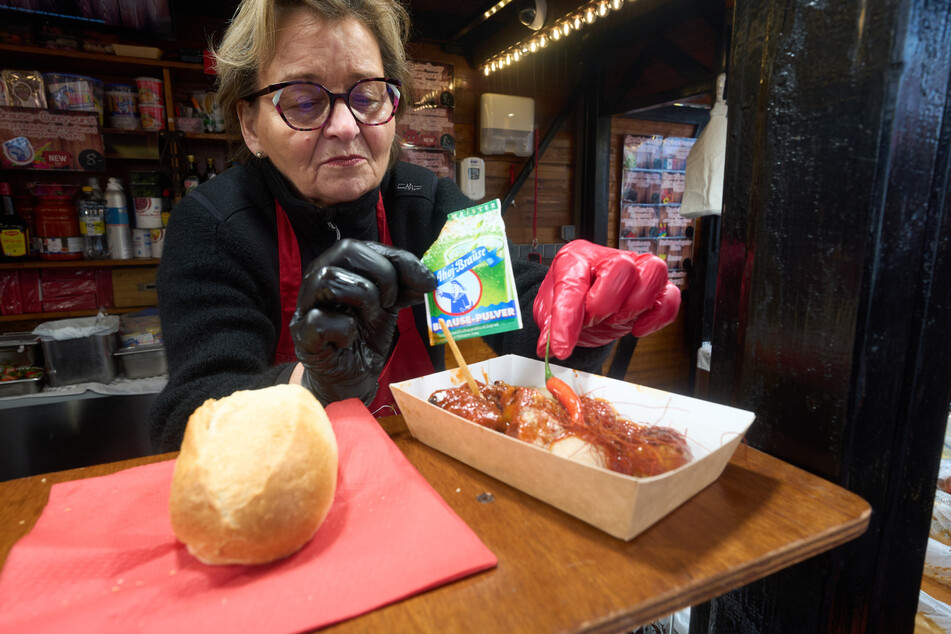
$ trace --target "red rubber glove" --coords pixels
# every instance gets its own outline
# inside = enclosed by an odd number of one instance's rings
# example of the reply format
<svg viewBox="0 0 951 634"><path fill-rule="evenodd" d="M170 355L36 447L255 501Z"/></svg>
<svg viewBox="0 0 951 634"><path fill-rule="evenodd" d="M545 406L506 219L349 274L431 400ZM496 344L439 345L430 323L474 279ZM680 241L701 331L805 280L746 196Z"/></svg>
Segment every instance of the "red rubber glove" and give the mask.
<svg viewBox="0 0 951 634"><path fill-rule="evenodd" d="M541 332L537 345L537 355L544 358L549 329L551 333L550 349L555 358L566 359L576 346L591 347L605 345L629 333L640 338L671 323L676 317L681 300L679 288L668 281L666 262L653 255L632 253L598 245L582 240L573 240L557 253L534 301L533 314Z"/></svg>

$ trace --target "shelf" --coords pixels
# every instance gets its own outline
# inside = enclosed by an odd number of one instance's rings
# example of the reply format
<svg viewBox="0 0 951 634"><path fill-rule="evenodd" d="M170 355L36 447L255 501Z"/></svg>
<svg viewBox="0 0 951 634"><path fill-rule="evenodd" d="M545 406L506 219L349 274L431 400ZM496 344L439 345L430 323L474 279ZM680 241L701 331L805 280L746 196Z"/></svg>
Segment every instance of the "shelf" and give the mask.
<svg viewBox="0 0 951 634"><path fill-rule="evenodd" d="M184 135L186 139L206 140L223 141L239 141L243 140L241 136L230 135L222 133L198 133L186 132Z"/></svg>
<svg viewBox="0 0 951 634"><path fill-rule="evenodd" d="M632 168L626 167L622 169L625 172L643 172L662 173L666 173L685 174L687 170L683 169L677 169L655 168Z"/></svg>
<svg viewBox="0 0 951 634"><path fill-rule="evenodd" d="M107 153L103 156L106 160L131 161L141 161L154 163L160 160L159 155L149 156L131 156L114 153Z"/></svg>
<svg viewBox="0 0 951 634"><path fill-rule="evenodd" d="M42 313L28 313L12 315L4 315L0 316L0 323L35 321L42 320L54 320L94 316L98 314L99 310L89 310L85 311L69 311ZM103 309L106 314L124 314L149 309L155 309L154 305L150 306L126 307L112 307Z"/></svg>
<svg viewBox="0 0 951 634"><path fill-rule="evenodd" d="M38 269L53 268L102 267L116 268L121 267L135 267L156 266L160 263L160 259L143 259L113 260L61 260L57 261L33 260L24 262L0 263L0 270Z"/></svg>
<svg viewBox="0 0 951 634"><path fill-rule="evenodd" d="M102 128L102 134L112 136L124 136L153 137L157 138L164 133L177 132L177 131L164 130L158 131L137 129L131 130L116 128ZM212 133L180 132L185 139L224 141L236 141L241 140L241 137L220 133Z"/></svg>
<svg viewBox="0 0 951 634"><path fill-rule="evenodd" d="M100 53L55 49L33 46L4 43L0 43L0 51L12 53L18 53L25 56L37 56L57 58L56 62L61 64L65 60L79 60L85 62L95 62L117 66L131 66L188 70L204 73L204 69L202 64L180 62L167 60L120 56Z"/></svg>

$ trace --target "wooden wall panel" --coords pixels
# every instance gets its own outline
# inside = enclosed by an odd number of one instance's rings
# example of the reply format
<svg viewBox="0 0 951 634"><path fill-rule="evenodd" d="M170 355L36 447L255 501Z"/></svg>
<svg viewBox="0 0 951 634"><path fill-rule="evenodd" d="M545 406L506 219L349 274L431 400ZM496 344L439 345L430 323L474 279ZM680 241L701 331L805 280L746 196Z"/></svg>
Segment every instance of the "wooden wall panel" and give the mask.
<svg viewBox="0 0 951 634"><path fill-rule="evenodd" d="M683 304L677 318L673 323L655 333L639 339L624 378L630 382L684 395L692 396L692 389L690 383L690 366L696 362L696 351L690 351L686 344L687 339L685 329L685 312ZM610 360L602 369L606 372L610 365Z"/></svg>

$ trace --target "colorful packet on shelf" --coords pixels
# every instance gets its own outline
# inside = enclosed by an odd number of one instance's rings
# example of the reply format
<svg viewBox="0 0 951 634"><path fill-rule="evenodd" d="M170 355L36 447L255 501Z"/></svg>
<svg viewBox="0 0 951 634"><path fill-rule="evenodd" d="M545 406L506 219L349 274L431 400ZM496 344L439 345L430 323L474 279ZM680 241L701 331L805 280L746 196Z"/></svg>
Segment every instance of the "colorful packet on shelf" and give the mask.
<svg viewBox="0 0 951 634"><path fill-rule="evenodd" d="M430 345L435 345L447 341L438 322L442 318L456 340L516 330L523 327L499 199L449 214L447 221L436 241L423 256L422 261L436 274L438 287L425 299Z"/></svg>

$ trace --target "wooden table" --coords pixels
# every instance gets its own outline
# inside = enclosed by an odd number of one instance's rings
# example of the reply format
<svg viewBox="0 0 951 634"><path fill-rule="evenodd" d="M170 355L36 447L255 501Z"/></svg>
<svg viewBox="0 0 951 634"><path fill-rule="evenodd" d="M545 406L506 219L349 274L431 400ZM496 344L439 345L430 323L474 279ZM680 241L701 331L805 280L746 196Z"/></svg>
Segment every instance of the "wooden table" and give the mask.
<svg viewBox="0 0 951 634"><path fill-rule="evenodd" d="M400 416L380 420L395 443L452 508L500 559L497 567L328 628L332 631L552 632L557 631L619 632L656 620L734 589L856 538L867 529L871 507L859 496L763 453L741 445L719 479L631 542L620 541L412 439ZM165 454L0 483L0 566L16 541L30 530L44 508L52 483L107 474L129 467L175 457Z"/></svg>

